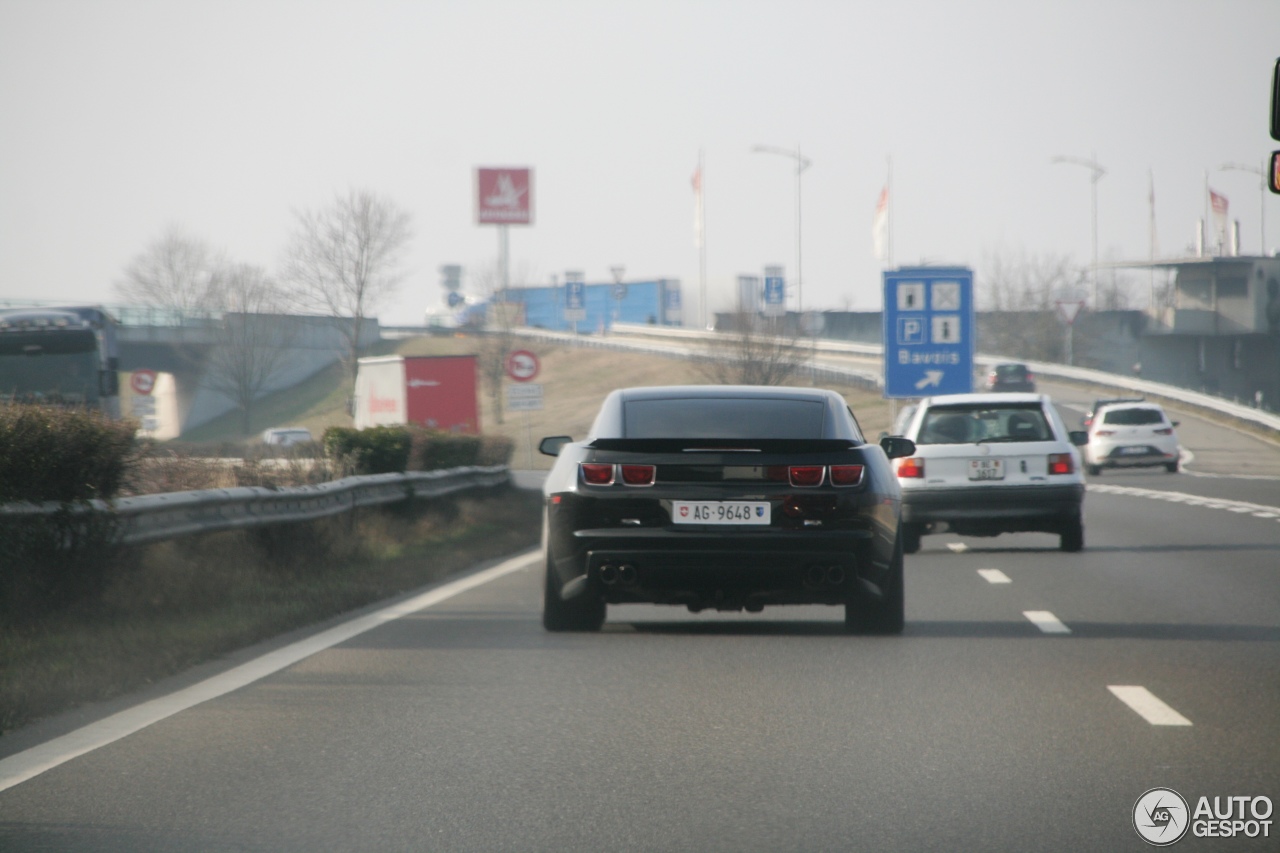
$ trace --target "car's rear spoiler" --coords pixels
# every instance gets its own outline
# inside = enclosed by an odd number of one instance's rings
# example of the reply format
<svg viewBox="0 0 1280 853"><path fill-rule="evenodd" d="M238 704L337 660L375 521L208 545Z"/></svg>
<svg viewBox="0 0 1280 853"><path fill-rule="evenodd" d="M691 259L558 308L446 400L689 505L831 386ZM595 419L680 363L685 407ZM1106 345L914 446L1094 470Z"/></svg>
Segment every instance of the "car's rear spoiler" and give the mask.
<svg viewBox="0 0 1280 853"><path fill-rule="evenodd" d="M588 446L600 450L662 454L686 452L754 452L774 454L821 453L835 452L858 447L860 443L844 439L733 439L699 438L662 439L654 438L598 438Z"/></svg>

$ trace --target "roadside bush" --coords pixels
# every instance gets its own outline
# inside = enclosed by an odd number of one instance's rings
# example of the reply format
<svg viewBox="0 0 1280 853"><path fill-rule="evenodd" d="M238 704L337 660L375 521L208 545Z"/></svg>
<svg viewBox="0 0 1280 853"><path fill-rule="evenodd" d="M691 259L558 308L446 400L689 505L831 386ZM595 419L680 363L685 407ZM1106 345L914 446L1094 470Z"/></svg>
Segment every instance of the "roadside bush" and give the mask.
<svg viewBox="0 0 1280 853"><path fill-rule="evenodd" d="M42 502L51 501L66 502L112 498L120 492L136 452L135 433L138 425L133 421L112 421L97 412L37 405L9 403L0 406L0 503L20 501Z"/></svg>
<svg viewBox="0 0 1280 853"><path fill-rule="evenodd" d="M379 426L360 430L342 427L331 427L323 433L322 442L326 455L332 460L344 464L349 461L354 473L362 475L404 472L408 465L412 440L409 432L405 427L391 426Z"/></svg>

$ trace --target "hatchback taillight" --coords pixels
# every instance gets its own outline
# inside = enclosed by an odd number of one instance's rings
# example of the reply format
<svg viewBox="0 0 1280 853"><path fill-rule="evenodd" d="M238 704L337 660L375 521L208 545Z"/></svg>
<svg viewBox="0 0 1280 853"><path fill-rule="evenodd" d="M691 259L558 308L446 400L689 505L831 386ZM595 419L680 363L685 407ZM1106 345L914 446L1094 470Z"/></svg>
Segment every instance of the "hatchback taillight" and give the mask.
<svg viewBox="0 0 1280 853"><path fill-rule="evenodd" d="M1074 464L1072 454L1050 454L1048 458L1048 473L1052 475L1068 475L1074 473Z"/></svg>
<svg viewBox="0 0 1280 853"><path fill-rule="evenodd" d="M654 484L656 475L656 466L650 465L622 464L621 469L622 480L624 484L631 486L649 486Z"/></svg>
<svg viewBox="0 0 1280 853"><path fill-rule="evenodd" d="M1167 436L1173 434L1173 428L1160 428L1154 430L1154 434Z"/></svg>
<svg viewBox="0 0 1280 853"><path fill-rule="evenodd" d="M864 472L864 465L832 465L830 469L831 482L835 486L843 486L847 487L856 486L861 483Z"/></svg>
<svg viewBox="0 0 1280 853"><path fill-rule="evenodd" d="M591 485L611 485L614 481L614 465L601 463L580 463L583 481Z"/></svg>
<svg viewBox="0 0 1280 853"><path fill-rule="evenodd" d="M1094 434L1100 437L1106 436L1110 436L1115 434L1115 430L1103 430L1099 429Z"/></svg>
<svg viewBox="0 0 1280 853"><path fill-rule="evenodd" d="M794 487L816 487L821 485L824 478L824 466L790 466L788 470L788 477L790 485Z"/></svg>
<svg viewBox="0 0 1280 853"><path fill-rule="evenodd" d="M903 458L899 463L897 469L897 476L900 478L924 478L925 462L924 458L918 457Z"/></svg>

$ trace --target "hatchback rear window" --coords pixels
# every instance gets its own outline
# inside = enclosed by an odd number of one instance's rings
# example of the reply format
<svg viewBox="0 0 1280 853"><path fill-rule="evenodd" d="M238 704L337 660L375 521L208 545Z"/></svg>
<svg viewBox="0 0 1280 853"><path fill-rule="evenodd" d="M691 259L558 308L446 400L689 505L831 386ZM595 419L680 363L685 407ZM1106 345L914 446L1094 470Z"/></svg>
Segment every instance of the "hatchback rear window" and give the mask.
<svg viewBox="0 0 1280 853"><path fill-rule="evenodd" d="M1103 413L1103 422L1107 424L1127 426L1157 424L1164 422L1164 417L1161 411L1152 409L1140 408L1121 408L1108 410Z"/></svg>
<svg viewBox="0 0 1280 853"><path fill-rule="evenodd" d="M624 435L628 438L713 438L818 439L823 437L824 404L820 401L764 399L699 399L669 399L635 400L624 403Z"/></svg>
<svg viewBox="0 0 1280 853"><path fill-rule="evenodd" d="M1040 406L1034 404L1018 406L995 406L989 405L932 407L926 412L916 440L916 444L959 444L964 443L1046 441L1054 438Z"/></svg>

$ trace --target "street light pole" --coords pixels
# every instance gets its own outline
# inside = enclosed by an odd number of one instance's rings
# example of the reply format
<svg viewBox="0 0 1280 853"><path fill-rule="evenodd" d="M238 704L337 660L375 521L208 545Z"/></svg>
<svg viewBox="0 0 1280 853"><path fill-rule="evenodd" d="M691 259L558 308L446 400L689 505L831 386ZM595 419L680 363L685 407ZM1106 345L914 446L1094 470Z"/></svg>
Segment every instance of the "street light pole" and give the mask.
<svg viewBox="0 0 1280 853"><path fill-rule="evenodd" d="M799 144L794 151L774 146L756 145L751 150L756 153L770 153L788 157L796 162L796 197L797 257L797 296L798 312L803 312L802 242L802 188L801 173L812 164L810 160L802 155Z"/></svg>
<svg viewBox="0 0 1280 853"><path fill-rule="evenodd" d="M1267 193L1267 174L1265 160L1262 168L1236 163L1226 163L1219 167L1218 171L1241 171L1251 173L1259 176L1261 189L1260 210L1260 245L1259 256L1266 256L1265 235L1265 204Z"/></svg>
<svg viewBox="0 0 1280 853"><path fill-rule="evenodd" d="M1093 260L1092 266L1093 310L1099 310L1098 277L1097 215L1097 183L1106 172L1098 162L1095 153L1090 160L1068 156L1056 156L1052 158L1052 163L1067 163L1081 166L1091 170L1092 247Z"/></svg>

